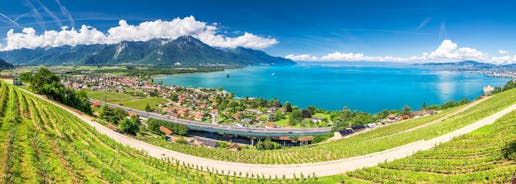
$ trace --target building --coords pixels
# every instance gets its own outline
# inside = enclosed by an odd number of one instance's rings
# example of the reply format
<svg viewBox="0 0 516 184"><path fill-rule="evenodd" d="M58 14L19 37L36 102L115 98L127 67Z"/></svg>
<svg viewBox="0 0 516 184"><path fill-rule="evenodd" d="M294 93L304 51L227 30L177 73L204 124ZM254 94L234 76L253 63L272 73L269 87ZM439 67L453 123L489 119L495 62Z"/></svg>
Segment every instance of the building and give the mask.
<svg viewBox="0 0 516 184"><path fill-rule="evenodd" d="M211 139L195 136L193 142L194 145L201 146L205 146L210 147L217 148L217 145L218 146L216 141Z"/></svg>
<svg viewBox="0 0 516 184"><path fill-rule="evenodd" d="M171 141L173 138L172 133L173 135L173 131L163 126L160 126L159 128L160 132L164 133L165 135L165 141ZM175 142L178 140L173 140Z"/></svg>
<svg viewBox="0 0 516 184"><path fill-rule="evenodd" d="M483 91L484 95L489 95L493 93L494 91L494 87L493 87L489 85L484 87L483 86Z"/></svg>

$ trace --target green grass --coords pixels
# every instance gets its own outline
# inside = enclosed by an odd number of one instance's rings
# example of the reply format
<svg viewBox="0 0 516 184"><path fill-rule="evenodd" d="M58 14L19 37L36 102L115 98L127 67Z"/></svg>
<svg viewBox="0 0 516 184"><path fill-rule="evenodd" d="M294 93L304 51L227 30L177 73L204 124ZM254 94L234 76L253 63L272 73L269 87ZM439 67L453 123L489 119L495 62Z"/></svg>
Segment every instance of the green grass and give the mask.
<svg viewBox="0 0 516 184"><path fill-rule="evenodd" d="M513 111L496 121L494 124L485 126L468 134L458 137L451 141L438 146L429 150L420 152L410 157L381 164L379 166L367 168L351 172L345 174L321 178L318 180L330 183L335 183L339 182L348 183L360 183L364 182L369 183L510 183L510 180L516 169L516 161L505 158L504 151L509 145L516 143L516 111Z"/></svg>
<svg viewBox="0 0 516 184"><path fill-rule="evenodd" d="M101 101L104 101L104 97L106 97L106 101L109 103L121 105L131 108L137 109L140 110L145 110L145 108L147 104L152 107L156 107L159 104L165 104L169 101L167 100L162 98L156 97L137 97L130 95L121 93L113 92L106 92L88 91L87 94L88 97L94 99Z"/></svg>
<svg viewBox="0 0 516 184"><path fill-rule="evenodd" d="M492 125L487 126L430 150L421 152L407 158L385 163L378 166L331 177L287 180L277 179L253 179L245 178L246 174L238 174L244 178L222 176L216 171L205 172L196 170L197 166L187 166L174 161L153 159L142 152L120 145L106 136L97 133L95 129L59 107L35 97L5 83L0 81L0 139L4 141L0 142L0 163L1 183L181 183L334 183L343 181L348 183L506 183L516 168L515 162L504 159L501 151L509 143L516 141L516 111L505 116ZM496 95L479 105L443 122L423 128L415 133L402 135L419 138L413 134L424 134L420 137L429 138L469 124L514 103L516 89ZM323 153L317 151L328 146L339 146L343 149L350 149L342 146L348 142L341 142L320 146L304 147L276 151L256 152L256 150L245 150L241 152L222 152L218 149L211 149L210 155L227 154L227 157L247 155L247 160L262 160L266 164L269 158L288 161L292 157L301 159L305 156ZM396 132L388 130L366 132L363 138L353 138L357 146L361 140L371 140L363 143L383 142L389 144L394 141L388 137L397 137L399 130L410 128L440 117L435 115L391 125L397 127ZM342 154L328 148L329 153ZM282 157L277 157L276 153L281 153ZM380 138L374 141L370 138Z"/></svg>
<svg viewBox="0 0 516 184"><path fill-rule="evenodd" d="M412 119L387 126L374 129L352 137L331 142L308 146L300 147L287 148L279 150L270 150L264 151L249 149L235 152L224 149L212 149L201 147L196 147L175 143L171 143L158 139L143 137L137 137L153 144L158 145L176 151L192 155L219 160L258 164L285 164L308 163L335 160L373 153L400 146L420 140L430 139L439 136L468 125L497 112L515 103L516 95L516 89L515 89L498 94L467 110L438 123L407 132L404 131L430 122L438 119L460 108L456 107L445 110L441 113L429 116Z"/></svg>
<svg viewBox="0 0 516 184"><path fill-rule="evenodd" d="M88 97L94 99L102 101L107 100L105 101L110 102L124 100L130 99L139 98L131 95L121 93L113 92L104 92L92 91L88 91L87 94Z"/></svg>
<svg viewBox="0 0 516 184"><path fill-rule="evenodd" d="M313 116L313 117L326 118L329 120L330 120L330 114L320 113L315 113Z"/></svg>
<svg viewBox="0 0 516 184"><path fill-rule="evenodd" d="M145 108L147 104L150 106L154 108L155 107L159 104L165 104L169 101L167 100L162 98L154 97L149 97L147 98L139 99L135 100L131 100L117 101L116 104L120 104L124 106L140 110L145 110Z"/></svg>
<svg viewBox="0 0 516 184"><path fill-rule="evenodd" d="M290 180L266 179L262 175L261 179L246 178L252 174L235 173L242 177L233 177L221 175L221 171L200 171L201 166L183 164L171 159L156 159L148 156L143 152L119 144L108 137L98 133L95 129L68 112L50 103L33 96L19 89L0 81L0 139L3 140L0 144L0 174L1 172L0 183L265 183L299 183L303 181L311 183L318 182L312 178L296 179Z"/></svg>

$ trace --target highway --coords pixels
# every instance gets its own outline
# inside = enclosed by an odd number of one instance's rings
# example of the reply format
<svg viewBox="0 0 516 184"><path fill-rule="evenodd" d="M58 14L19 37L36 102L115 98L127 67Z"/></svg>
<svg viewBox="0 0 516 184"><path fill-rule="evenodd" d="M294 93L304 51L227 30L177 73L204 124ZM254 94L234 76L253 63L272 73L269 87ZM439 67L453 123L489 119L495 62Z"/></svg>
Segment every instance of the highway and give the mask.
<svg viewBox="0 0 516 184"><path fill-rule="evenodd" d="M143 111L119 105L115 104L100 102L100 101L91 99L90 101L96 101L101 103L106 104L111 107L120 108L128 112L134 113L141 117L158 119L161 120L185 125L191 130L203 131L208 132L227 134L242 136L257 137L268 137L291 136L304 136L325 135L331 133L331 127L311 128L259 128L243 127L239 127L235 125L227 125L213 124L182 119L174 118L156 113L148 112Z"/></svg>

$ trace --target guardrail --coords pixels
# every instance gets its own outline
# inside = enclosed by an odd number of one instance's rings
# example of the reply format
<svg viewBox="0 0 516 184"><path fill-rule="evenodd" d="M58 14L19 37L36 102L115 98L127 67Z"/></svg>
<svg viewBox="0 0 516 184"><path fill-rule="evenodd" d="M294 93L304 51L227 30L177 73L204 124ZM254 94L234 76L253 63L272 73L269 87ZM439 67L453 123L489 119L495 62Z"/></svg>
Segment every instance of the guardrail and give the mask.
<svg viewBox="0 0 516 184"><path fill-rule="evenodd" d="M161 120L185 125L191 130L203 131L208 132L227 134L243 136L260 137L268 137L291 136L306 136L325 135L331 133L331 127L311 128L262 128L242 127L238 127L234 125L227 125L211 124L189 120L174 118L155 113L138 110L115 104L108 103L102 102L95 100L90 100L90 102L94 101L106 104L111 107L120 108L128 112L134 113L141 117L152 118Z"/></svg>

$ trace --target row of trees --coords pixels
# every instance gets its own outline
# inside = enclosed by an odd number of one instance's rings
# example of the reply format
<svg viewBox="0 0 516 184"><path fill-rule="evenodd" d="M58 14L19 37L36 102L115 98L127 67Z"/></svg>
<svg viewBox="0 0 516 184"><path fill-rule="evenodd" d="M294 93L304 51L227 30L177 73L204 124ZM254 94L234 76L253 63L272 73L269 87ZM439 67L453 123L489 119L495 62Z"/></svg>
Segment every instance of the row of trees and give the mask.
<svg viewBox="0 0 516 184"><path fill-rule="evenodd" d="M118 125L120 131L124 133L129 134L135 135L138 133L140 124L141 124L140 119L137 115L132 116L128 119L128 113L124 110L120 108L112 108L106 105L104 105L101 112L100 113L99 118L103 119L115 125Z"/></svg>
<svg viewBox="0 0 516 184"><path fill-rule="evenodd" d="M77 92L67 88L60 83L61 78L52 72L45 68L41 68L38 72L34 73L28 72L21 74L20 79L25 83L29 83L29 89L35 93L45 95L50 99L55 100L69 106L79 110L88 114L92 114L91 107L88 100L86 93L81 91Z"/></svg>
<svg viewBox="0 0 516 184"><path fill-rule="evenodd" d="M120 108L112 108L106 105L104 105L103 107L102 105L102 110L99 115L100 118L105 120L115 125L117 125L125 119L128 115L128 113L124 110Z"/></svg>
<svg viewBox="0 0 516 184"><path fill-rule="evenodd" d="M155 133L160 134L159 126L163 126L173 131L175 133L173 134L182 135L186 135L188 132L188 127L187 129L186 125L178 124L160 120L151 118L152 119L147 120L147 128Z"/></svg>
<svg viewBox="0 0 516 184"><path fill-rule="evenodd" d="M280 149L282 147L279 143L273 142L270 138L266 138L266 139L258 141L255 146L257 150L267 150Z"/></svg>

